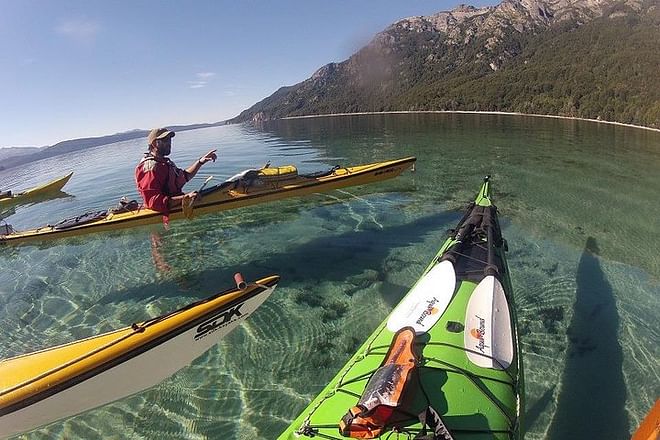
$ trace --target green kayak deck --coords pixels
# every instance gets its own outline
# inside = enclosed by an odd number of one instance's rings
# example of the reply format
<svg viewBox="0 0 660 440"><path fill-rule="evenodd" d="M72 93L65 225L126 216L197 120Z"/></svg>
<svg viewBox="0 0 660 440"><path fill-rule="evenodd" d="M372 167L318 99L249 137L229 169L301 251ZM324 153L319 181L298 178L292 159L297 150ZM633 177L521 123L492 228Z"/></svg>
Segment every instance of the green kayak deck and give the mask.
<svg viewBox="0 0 660 440"><path fill-rule="evenodd" d="M523 373L516 328L516 318L508 269L505 257L506 243L501 235L496 209L490 198L490 183L487 177L478 195L422 276L390 315L374 332L340 371L279 438L283 439L306 438L338 439L347 438L339 432L340 422L350 409L361 403L366 417L375 410L360 398L370 393L373 387L367 385L384 361L397 330L408 325L415 329L414 345L420 356L395 410L396 418L386 423L381 434L362 438L415 438L425 428L416 416L430 407L438 414L449 432L450 437L423 437L429 438L478 439L522 439L523 389ZM426 434L430 436L432 429L427 427ZM390 384L379 391L393 388Z"/></svg>

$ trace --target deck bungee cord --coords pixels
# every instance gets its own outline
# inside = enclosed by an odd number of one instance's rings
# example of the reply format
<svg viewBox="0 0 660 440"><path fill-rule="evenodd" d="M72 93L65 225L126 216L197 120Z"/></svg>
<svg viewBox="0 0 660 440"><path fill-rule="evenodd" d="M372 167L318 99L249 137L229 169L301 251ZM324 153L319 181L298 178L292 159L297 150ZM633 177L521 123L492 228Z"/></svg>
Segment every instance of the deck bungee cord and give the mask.
<svg viewBox="0 0 660 440"><path fill-rule="evenodd" d="M491 438L517 440L522 439L522 424L524 383L511 286L505 255L508 246L502 236L495 207L490 200L490 180L487 176L474 202L470 205L415 285L340 371L279 438L283 439L306 438L340 439L355 438L450 440ZM408 375L402 375L406 361L386 374L384 369L402 331L412 335L411 351L417 354L409 358ZM376 405L371 398L377 394L383 398ZM374 393L374 381L380 385Z"/></svg>

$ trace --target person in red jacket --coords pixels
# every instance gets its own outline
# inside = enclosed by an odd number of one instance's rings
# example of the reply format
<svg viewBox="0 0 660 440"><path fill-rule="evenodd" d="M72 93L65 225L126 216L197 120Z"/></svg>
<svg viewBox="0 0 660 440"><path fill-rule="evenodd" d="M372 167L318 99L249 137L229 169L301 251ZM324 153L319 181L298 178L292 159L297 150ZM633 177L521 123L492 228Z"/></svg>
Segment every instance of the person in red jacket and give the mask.
<svg viewBox="0 0 660 440"><path fill-rule="evenodd" d="M179 208L185 195L196 197L196 191L184 195L182 190L184 185L194 176L204 164L217 159L216 149L210 151L184 170L179 168L167 157L171 152L172 139L176 133L165 128L157 128L150 131L148 138L149 150L138 164L135 170L135 178L138 190L144 201L144 206L167 215L172 209Z"/></svg>

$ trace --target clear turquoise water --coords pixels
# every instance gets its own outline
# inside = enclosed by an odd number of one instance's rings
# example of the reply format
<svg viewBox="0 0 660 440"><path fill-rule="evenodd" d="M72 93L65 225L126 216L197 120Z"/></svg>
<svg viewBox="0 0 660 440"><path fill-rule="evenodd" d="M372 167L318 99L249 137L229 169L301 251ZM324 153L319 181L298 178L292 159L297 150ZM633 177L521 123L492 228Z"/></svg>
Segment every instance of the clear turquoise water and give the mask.
<svg viewBox="0 0 660 440"><path fill-rule="evenodd" d="M152 258L150 236L162 226L69 239L40 245L0 248L0 358L6 357L110 330L163 313L231 285L233 272L240 271L249 279L278 272L283 278L279 288L249 321L194 363L154 389L32 432L28 438L274 438L310 402L412 285L444 240L444 234L460 217L460 209L473 198L484 174L493 174L495 196L510 249L509 260L515 292L527 382L527 439L564 439L569 432L615 439L634 429L660 393L658 325L660 311L660 133L584 122L509 116L464 115L386 115L283 121L256 128L229 126L177 133L171 158L184 167L212 147L219 147L220 159L200 172L221 179L270 160L276 165L295 164L303 171L317 171L335 164L355 164L410 155L418 156L417 171L379 184L202 217L189 222L173 223L170 232L162 232L162 254L171 270L157 269ZM75 174L64 190L72 196L15 208L5 220L21 229L116 204L120 196L136 197L132 171L143 150L143 141L129 141L53 158L0 173L0 187L26 188L73 170ZM586 250L588 240L599 248L594 254ZM189 187L202 185L201 174Z"/></svg>

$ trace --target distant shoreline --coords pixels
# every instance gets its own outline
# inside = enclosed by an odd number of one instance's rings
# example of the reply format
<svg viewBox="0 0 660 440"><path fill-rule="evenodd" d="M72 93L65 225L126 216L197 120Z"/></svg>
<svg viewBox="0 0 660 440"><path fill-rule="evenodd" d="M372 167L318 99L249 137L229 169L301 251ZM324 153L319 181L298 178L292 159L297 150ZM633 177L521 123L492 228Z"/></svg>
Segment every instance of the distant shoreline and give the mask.
<svg viewBox="0 0 660 440"><path fill-rule="evenodd" d="M659 128L648 127L644 126L596 119L551 115L533 114L513 112L485 111L445 111L439 110L435 111L430 110L426 111L395 111L373 112L337 113L312 115L294 116L279 118L283 120L300 119L328 117L364 115L399 114L476 114L499 115L525 116L534 117L549 118L592 122L647 130L656 132L660 132Z"/></svg>

